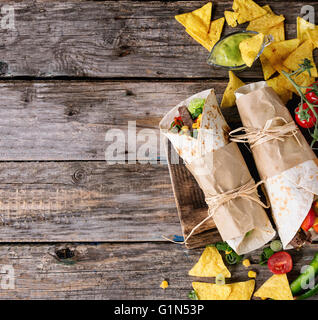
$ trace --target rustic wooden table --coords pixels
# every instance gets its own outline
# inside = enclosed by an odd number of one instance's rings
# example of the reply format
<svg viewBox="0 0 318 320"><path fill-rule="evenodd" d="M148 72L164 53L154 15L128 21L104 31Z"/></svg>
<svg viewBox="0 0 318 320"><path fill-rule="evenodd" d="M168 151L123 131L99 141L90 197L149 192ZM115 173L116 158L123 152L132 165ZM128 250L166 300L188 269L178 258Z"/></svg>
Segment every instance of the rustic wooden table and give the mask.
<svg viewBox="0 0 318 320"><path fill-rule="evenodd" d="M105 159L105 151L111 143L104 140L109 129L120 129L127 133L128 121L136 121L140 140L146 136L145 127L154 130L159 140L158 124L163 115L178 102L199 91L214 87L220 100L227 83L227 73L206 65L207 51L191 39L174 19L175 14L191 11L207 1L50 1L1 1L0 6L11 5L15 11L15 30L0 29L0 137L0 224L0 266L13 266L15 279L13 288L0 290L0 299L186 299L193 279L186 274L203 250L190 250L163 240L162 236L180 235L181 231L167 167L163 154L158 154L152 163L144 164L132 153L126 144L123 152L127 159L137 160L136 164L113 164ZM296 18L304 4L315 6L315 1L263 1L259 4L269 4L275 12L285 14L287 34L290 38L296 35ZM295 267L289 278L298 274L301 266L309 262L318 245L293 253ZM257 263L260 250L250 255L254 270L258 270L257 287L271 274L265 267L260 268ZM259 64L239 75L245 81L255 81L263 77ZM219 18L232 4L231 0L213 2L213 18ZM234 281L247 279L247 271L241 265L231 268ZM225 115L232 128L240 125L235 107L226 111ZM171 285L165 291L158 286L166 278ZM232 31L226 26L225 33Z"/></svg>

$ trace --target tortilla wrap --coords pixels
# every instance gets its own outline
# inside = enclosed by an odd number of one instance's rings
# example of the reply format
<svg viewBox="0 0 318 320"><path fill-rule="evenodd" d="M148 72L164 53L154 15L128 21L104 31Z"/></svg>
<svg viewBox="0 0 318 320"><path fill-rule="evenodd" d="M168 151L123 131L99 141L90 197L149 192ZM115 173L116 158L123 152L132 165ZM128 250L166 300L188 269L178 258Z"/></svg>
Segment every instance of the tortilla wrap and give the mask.
<svg viewBox="0 0 318 320"><path fill-rule="evenodd" d="M255 187L255 183L252 178L236 143L229 142L228 136L229 128L218 106L215 94L213 89L209 89L192 96L179 104L166 114L159 125L161 132L170 140L176 151L183 160L189 170L195 178L207 199L234 190L250 182ZM254 250L264 245L276 235L262 206L257 202L247 198L237 197L218 207L213 214L213 219L223 240L227 242L238 254L243 254ZM188 105L193 98L202 98L206 99L197 139L192 137L169 131L171 124L175 117L179 116L178 107ZM257 189L253 193L253 197L258 199ZM199 230L201 232L208 229L206 227ZM205 222L202 226L209 226ZM198 220L197 224L203 221Z"/></svg>
<svg viewBox="0 0 318 320"><path fill-rule="evenodd" d="M255 146L252 151L260 176L265 181L265 185L271 205L272 213L280 237L284 248L285 249L293 248L289 244L296 234L309 211L312 205L314 198L318 193L318 169L316 156L299 130L297 130L297 134L284 137L283 141L276 140L272 140ZM250 127L260 129L264 128L266 121L270 120L276 117L283 117L288 123L293 122L293 118L274 90L266 85L266 81L263 81L243 86L236 91L236 101L239 113L244 127Z"/></svg>

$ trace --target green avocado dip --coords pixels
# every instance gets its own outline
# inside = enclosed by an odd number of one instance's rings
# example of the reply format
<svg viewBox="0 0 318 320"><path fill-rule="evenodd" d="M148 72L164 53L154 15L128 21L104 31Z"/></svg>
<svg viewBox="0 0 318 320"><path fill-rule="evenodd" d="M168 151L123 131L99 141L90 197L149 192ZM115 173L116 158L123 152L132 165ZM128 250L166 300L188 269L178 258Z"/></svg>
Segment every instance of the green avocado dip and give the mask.
<svg viewBox="0 0 318 320"><path fill-rule="evenodd" d="M213 62L213 63L221 66L234 67L240 66L245 64L241 56L239 46L240 42L252 36L251 34L243 33L238 33L227 37L218 43L213 49L212 55L210 56L209 61Z"/></svg>

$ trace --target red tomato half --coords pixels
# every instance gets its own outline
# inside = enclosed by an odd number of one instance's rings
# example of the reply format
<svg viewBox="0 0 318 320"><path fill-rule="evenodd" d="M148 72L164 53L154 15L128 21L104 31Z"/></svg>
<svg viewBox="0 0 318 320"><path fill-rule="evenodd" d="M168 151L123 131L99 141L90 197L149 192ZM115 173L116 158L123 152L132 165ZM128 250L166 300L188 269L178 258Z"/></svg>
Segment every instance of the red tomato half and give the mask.
<svg viewBox="0 0 318 320"><path fill-rule="evenodd" d="M313 208L311 208L305 219L302 224L301 227L304 231L308 231L313 225L315 221L315 212Z"/></svg>
<svg viewBox="0 0 318 320"><path fill-rule="evenodd" d="M312 111L307 104L308 103L303 103L302 107L302 111L300 111L300 107L298 106L295 110L295 119L299 126L300 126L303 128L311 128L316 125L315 124L317 120L315 116Z"/></svg>
<svg viewBox="0 0 318 320"><path fill-rule="evenodd" d="M280 251L272 255L268 260L268 267L272 273L277 274L282 274L287 273L291 271L293 266L292 259L289 253L288 253L284 251Z"/></svg>
<svg viewBox="0 0 318 320"><path fill-rule="evenodd" d="M306 91L306 97L309 102L313 104L318 104L318 96L316 91L313 87L313 85L311 85ZM318 85L318 82L313 83L317 85ZM312 90L314 89L314 91L310 91Z"/></svg>

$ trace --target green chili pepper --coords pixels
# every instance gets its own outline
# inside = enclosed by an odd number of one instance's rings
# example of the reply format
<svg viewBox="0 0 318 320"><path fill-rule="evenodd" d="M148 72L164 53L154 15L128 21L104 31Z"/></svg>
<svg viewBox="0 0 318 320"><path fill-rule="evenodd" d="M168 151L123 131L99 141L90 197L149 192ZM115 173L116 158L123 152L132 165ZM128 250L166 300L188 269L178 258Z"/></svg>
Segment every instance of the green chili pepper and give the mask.
<svg viewBox="0 0 318 320"><path fill-rule="evenodd" d="M296 280L291 283L290 287L293 294L294 295L301 291L302 289L302 284L308 282L313 275L313 270L316 276L318 272L318 252L317 252L314 257L309 266L311 266L310 267L306 269L306 271L299 276Z"/></svg>
<svg viewBox="0 0 318 320"><path fill-rule="evenodd" d="M305 293L299 296L295 297L296 300L303 300L313 296L318 293L318 282L314 287Z"/></svg>

